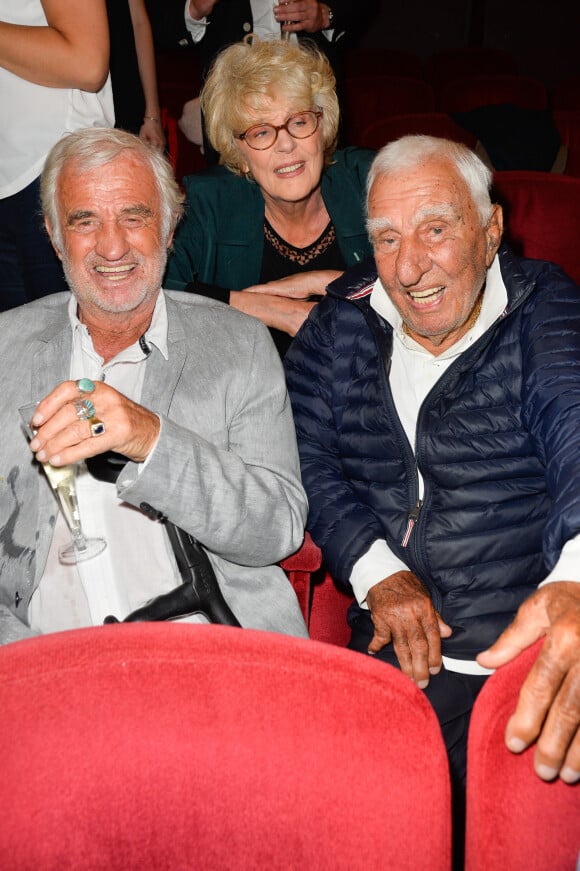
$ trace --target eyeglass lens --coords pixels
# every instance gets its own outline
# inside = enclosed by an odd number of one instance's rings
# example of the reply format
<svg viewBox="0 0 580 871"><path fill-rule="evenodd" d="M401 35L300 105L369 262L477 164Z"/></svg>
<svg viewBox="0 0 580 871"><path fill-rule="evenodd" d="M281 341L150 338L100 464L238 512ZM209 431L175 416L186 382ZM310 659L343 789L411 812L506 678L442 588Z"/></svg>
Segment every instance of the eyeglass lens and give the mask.
<svg viewBox="0 0 580 871"><path fill-rule="evenodd" d="M285 129L293 138L300 139L308 138L317 130L320 112L308 111L293 115L282 125L261 124L250 127L242 136L250 147L257 150L263 150L272 146L276 140L280 130Z"/></svg>

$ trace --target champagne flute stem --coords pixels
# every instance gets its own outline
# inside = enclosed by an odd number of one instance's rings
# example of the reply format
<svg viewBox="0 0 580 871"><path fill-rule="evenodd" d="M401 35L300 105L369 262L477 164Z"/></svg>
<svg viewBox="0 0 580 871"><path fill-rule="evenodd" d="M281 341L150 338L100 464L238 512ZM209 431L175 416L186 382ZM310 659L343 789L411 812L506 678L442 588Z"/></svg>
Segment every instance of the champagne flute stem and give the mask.
<svg viewBox="0 0 580 871"><path fill-rule="evenodd" d="M82 531L83 530L79 530L71 529L71 532L75 549L81 552L86 551L87 547L87 543L86 538Z"/></svg>

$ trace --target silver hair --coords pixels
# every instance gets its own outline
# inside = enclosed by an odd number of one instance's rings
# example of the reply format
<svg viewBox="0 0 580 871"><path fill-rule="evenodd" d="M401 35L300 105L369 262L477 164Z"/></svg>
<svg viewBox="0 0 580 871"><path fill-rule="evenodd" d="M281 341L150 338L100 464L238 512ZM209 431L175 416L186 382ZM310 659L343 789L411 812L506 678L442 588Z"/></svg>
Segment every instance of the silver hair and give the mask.
<svg viewBox="0 0 580 871"><path fill-rule="evenodd" d="M133 151L152 172L159 193L161 208L161 233L164 246L183 213L184 196L176 180L171 166L165 156L132 134L121 130L102 127L88 127L66 135L49 151L42 174L40 188L42 210L50 226L53 241L60 250L64 246L58 211L57 194L60 176L67 164L73 164L78 171L83 172L102 166L114 160L124 151Z"/></svg>
<svg viewBox="0 0 580 871"><path fill-rule="evenodd" d="M378 152L371 165L367 178L367 207L369 193L376 179L402 170L415 168L427 160L434 159L446 160L453 164L466 183L480 218L482 226L486 227L491 217L493 207L490 196L492 173L474 152L461 143L441 138L424 135L407 135L387 144Z"/></svg>

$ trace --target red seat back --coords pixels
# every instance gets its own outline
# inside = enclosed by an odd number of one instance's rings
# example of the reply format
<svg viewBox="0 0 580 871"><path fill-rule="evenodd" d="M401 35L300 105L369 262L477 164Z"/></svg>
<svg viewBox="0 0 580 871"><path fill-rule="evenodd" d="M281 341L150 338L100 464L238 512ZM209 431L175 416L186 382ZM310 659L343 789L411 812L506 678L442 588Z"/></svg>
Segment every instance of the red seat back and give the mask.
<svg viewBox="0 0 580 871"><path fill-rule="evenodd" d="M545 783L535 773L533 767L533 746L520 755L510 753L504 745L506 722L515 709L519 690L539 650L539 645L535 645L490 677L476 701L471 718L468 749L466 858L466 871L489 871L494 868L512 871L575 871L580 854L580 785L571 786L559 781Z"/></svg>
<svg viewBox="0 0 580 871"><path fill-rule="evenodd" d="M369 124L362 134L360 144L365 147L379 149L384 145L405 135L422 134L445 138L464 143L470 148L474 148L477 143L477 138L459 125L447 113L435 112L425 112L421 113L412 113L380 118Z"/></svg>
<svg viewBox="0 0 580 871"><path fill-rule="evenodd" d="M467 46L454 48L437 50L425 61L425 76L433 85L437 93L443 85L449 81L473 75L517 74L517 65L514 57L501 50L483 46Z"/></svg>
<svg viewBox="0 0 580 871"><path fill-rule="evenodd" d="M556 83L552 89L552 106L554 110L559 110L580 111L580 74L569 77Z"/></svg>
<svg viewBox="0 0 580 871"><path fill-rule="evenodd" d="M12 869L142 871L146 869L214 871L269 869L306 869L316 871L378 868L450 870L450 802L446 755L435 714L420 690L397 670L366 657L328 645L264 632L216 626L152 623L101 627L53 634L0 648L0 806L0 854Z"/></svg>
<svg viewBox="0 0 580 871"><path fill-rule="evenodd" d="M501 171L494 174L495 199L505 207L506 238L518 253L524 256L553 261L562 267L580 285L580 247L578 243L578 228L580 224L580 179L555 174L529 171Z"/></svg>
<svg viewBox="0 0 580 871"><path fill-rule="evenodd" d="M350 630L347 623L347 609L353 600L351 594L340 589L322 564L321 552L307 531L302 546L296 553L280 563L286 572L297 596L311 639L345 647L350 637Z"/></svg>
<svg viewBox="0 0 580 871"><path fill-rule="evenodd" d="M576 110L554 110L553 115L554 121L560 134L561 140L565 145L567 149L567 156L564 174L580 178L580 108Z"/></svg>
<svg viewBox="0 0 580 871"><path fill-rule="evenodd" d="M343 115L346 145L360 145L360 139L364 130L370 123L378 118L410 112L428 112L434 110L434 93L430 84L420 79L399 76L383 75L370 75L345 80Z"/></svg>
<svg viewBox="0 0 580 871"><path fill-rule="evenodd" d="M347 610L353 600L352 595L338 587L329 573L325 572L313 583L308 628L311 639L345 647L350 639L350 629L347 622Z"/></svg>
<svg viewBox="0 0 580 871"><path fill-rule="evenodd" d="M481 106L500 104L509 104L523 108L540 110L548 108L548 96L546 86L537 79L522 76L505 74L490 74L486 75L475 75L449 81L441 88L438 101L438 110L449 113L458 112L466 112Z"/></svg>
<svg viewBox="0 0 580 871"><path fill-rule="evenodd" d="M303 544L297 552L284 560L280 564L288 576L296 594L305 621L308 626L311 603L313 576L321 567L321 553L319 549L314 543L309 533L305 532Z"/></svg>
<svg viewBox="0 0 580 871"><path fill-rule="evenodd" d="M344 78L357 79L370 75L390 75L423 79L423 64L419 57L412 52L406 50L387 48L382 47L374 49L365 46L364 48L351 47L346 49L344 57Z"/></svg>

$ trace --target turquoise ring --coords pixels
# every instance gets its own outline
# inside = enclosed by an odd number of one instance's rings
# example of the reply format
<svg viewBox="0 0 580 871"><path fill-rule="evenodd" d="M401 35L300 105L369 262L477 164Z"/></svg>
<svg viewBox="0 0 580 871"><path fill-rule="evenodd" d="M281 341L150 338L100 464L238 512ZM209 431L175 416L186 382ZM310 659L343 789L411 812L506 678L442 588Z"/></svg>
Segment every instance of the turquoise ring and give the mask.
<svg viewBox="0 0 580 871"><path fill-rule="evenodd" d="M86 378L82 378L76 381L78 389L80 393L91 393L95 391L95 386L94 382L90 379Z"/></svg>
<svg viewBox="0 0 580 871"><path fill-rule="evenodd" d="M86 398L77 401L74 403L78 419L82 421L87 420L95 416L96 410L92 401Z"/></svg>

